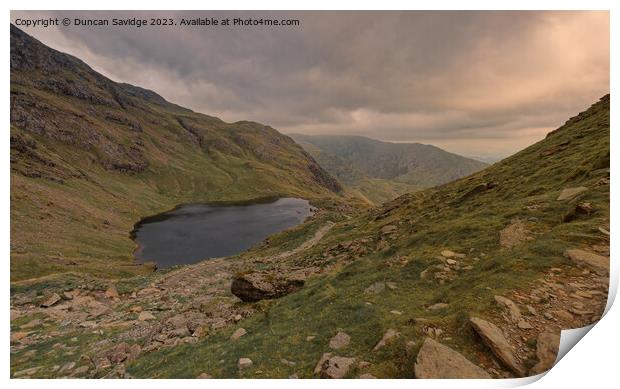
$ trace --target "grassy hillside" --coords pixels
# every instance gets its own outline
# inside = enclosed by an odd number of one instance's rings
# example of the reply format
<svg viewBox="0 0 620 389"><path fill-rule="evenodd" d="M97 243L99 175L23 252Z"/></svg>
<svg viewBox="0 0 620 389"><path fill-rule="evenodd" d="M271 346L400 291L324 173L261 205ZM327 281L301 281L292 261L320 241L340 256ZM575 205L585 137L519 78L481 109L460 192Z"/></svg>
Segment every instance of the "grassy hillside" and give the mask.
<svg viewBox="0 0 620 389"><path fill-rule="evenodd" d="M339 198L340 185L290 138L265 125L246 121L230 123L171 104L155 93L132 85L116 83L97 73L80 60L47 47L11 25L11 280L21 280L59 272L88 272L102 276L124 277L151 271L150 267L133 264L134 243L128 238L133 225L142 217L169 209L180 203L221 200L235 201L270 196L297 196L315 200Z"/></svg>
<svg viewBox="0 0 620 389"><path fill-rule="evenodd" d="M416 366L429 338L452 350L483 374L495 378L535 374L551 367L544 360L545 340L562 329L580 327L600 320L607 297L609 280L610 172L609 94L526 150L482 170L449 183L403 195L376 208L361 209L339 195L340 185L291 139L265 126L250 122L228 123L172 105L150 91L109 81L72 57L51 50L16 29L11 29L11 274L11 377L53 378L68 377L205 377L306 378L324 376L396 378L423 378ZM305 223L270 237L260 245L234 257L215 259L155 272L132 263L130 229L139 217L158 212L182 202L244 199L277 194L307 197L324 206ZM231 290L233 281L257 279L255 287L275 298L245 303ZM491 343L474 324L484 320L496 326L501 342ZM454 361L454 357L433 360L438 367ZM372 174L386 175L388 163ZM330 352L327 363L318 363Z"/></svg>
<svg viewBox="0 0 620 389"><path fill-rule="evenodd" d="M434 146L415 143L391 143L358 136L321 135L315 136L294 134L293 138L316 159L318 163L339 180L373 202L380 203L393 199L405 193L446 183L465 176L484 168L487 164L444 151Z"/></svg>
<svg viewBox="0 0 620 389"><path fill-rule="evenodd" d="M609 95L568 122L544 140L476 174L439 187L401 196L381 207L364 211L342 207L337 210L323 209L304 224L271 237L261 245L234 257L212 260L120 280L107 280L83 275L63 274L11 285L11 377L272 377L316 377L332 374L319 361L326 352L337 358L355 358L343 377L421 378L415 367L428 337L453 350L483 373L495 378L533 374L550 368L538 355L547 338L563 329L581 327L599 320L606 302L608 285L609 255ZM231 293L231 280L259 274L267 284L283 277L306 280L302 288L277 299L245 303ZM471 316L496 325L515 364L511 368L472 328ZM578 248L597 260L599 265L588 265L568 253ZM438 359L435 364L442 367L446 359Z"/></svg>
<svg viewBox="0 0 620 389"><path fill-rule="evenodd" d="M143 377L194 377L204 371L216 377L286 377L293 373L303 378L314 376L313 369L323 353L328 352L369 362L371 367L351 369L347 376L368 372L378 377L413 377L413 365L423 339L430 336L458 351L495 377L514 376L493 355L473 332L468 322L469 316L479 316L495 323L503 329L515 351L517 361L529 369L537 362L535 352L537 335L543 332L578 327L599 319L606 296L608 279L565 258L565 250L578 248L608 255L609 199L609 95L588 110L573 118L542 141L472 176L438 187L403 196L381 207L347 221L340 222L314 247L288 260L290 267L321 267L327 272L309 279L301 291L261 305L252 317L193 344L167 348L148 354L130 365L128 371L133 375ZM531 328L523 329L510 322L494 300L495 295L507 296L517 302ZM340 330L351 337L351 344L336 352L328 347L329 340ZM395 329L402 335L379 351L371 351L388 329ZM557 200L563 189L584 186L586 191L568 200ZM240 370L235 363L243 356L254 361L250 368ZM246 270L254 266L251 258L261 257L262 248L247 254ZM239 326L248 333L235 342L228 338ZM573 219L577 205L586 203L591 207L591 213L578 213ZM443 253L444 249L460 253L452 264ZM575 294L575 289L584 296L600 295L594 303ZM284 269L286 265L278 261L264 266Z"/></svg>

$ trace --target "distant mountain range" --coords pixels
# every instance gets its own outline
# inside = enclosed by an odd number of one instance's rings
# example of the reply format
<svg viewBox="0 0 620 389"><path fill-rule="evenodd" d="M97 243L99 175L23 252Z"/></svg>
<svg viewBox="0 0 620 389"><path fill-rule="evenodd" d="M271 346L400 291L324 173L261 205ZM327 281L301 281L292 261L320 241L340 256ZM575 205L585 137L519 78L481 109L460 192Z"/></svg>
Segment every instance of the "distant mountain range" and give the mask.
<svg viewBox="0 0 620 389"><path fill-rule="evenodd" d="M486 163L448 152L434 146L417 143L390 143L359 136L323 135L310 135L292 134L291 136L315 158L320 165L339 180L373 202L378 203L390 200L403 193L443 184L468 175L487 167Z"/></svg>

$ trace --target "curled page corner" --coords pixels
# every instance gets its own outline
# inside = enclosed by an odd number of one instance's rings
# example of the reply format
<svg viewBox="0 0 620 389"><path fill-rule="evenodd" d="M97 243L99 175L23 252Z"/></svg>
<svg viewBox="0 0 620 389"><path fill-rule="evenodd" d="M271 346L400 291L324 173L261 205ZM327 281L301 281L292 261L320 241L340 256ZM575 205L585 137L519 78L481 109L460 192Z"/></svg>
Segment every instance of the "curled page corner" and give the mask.
<svg viewBox="0 0 620 389"><path fill-rule="evenodd" d="M589 325L584 327L573 329L562 330L560 337L560 344L558 354L554 363L554 367L585 335L597 324L593 323Z"/></svg>
<svg viewBox="0 0 620 389"><path fill-rule="evenodd" d="M555 361L553 367L591 330L595 326L596 322L592 324L584 327L573 329L562 330L560 336L560 341L559 350ZM536 375L520 378L513 378L495 381L490 386L507 388L518 387L528 385L537 381L544 377L551 369Z"/></svg>

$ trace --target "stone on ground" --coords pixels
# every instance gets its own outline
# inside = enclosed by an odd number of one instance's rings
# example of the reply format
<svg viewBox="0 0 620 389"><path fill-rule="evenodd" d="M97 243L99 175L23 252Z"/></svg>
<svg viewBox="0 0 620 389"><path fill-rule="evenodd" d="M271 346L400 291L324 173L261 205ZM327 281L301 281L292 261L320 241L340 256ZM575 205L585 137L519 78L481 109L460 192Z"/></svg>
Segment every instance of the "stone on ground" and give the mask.
<svg viewBox="0 0 620 389"><path fill-rule="evenodd" d="M450 250L443 250L441 253L442 256L446 258L451 258L455 256L456 254L456 253Z"/></svg>
<svg viewBox="0 0 620 389"><path fill-rule="evenodd" d="M373 375L369 373L366 373L359 376L360 379L376 379L378 378Z"/></svg>
<svg viewBox="0 0 620 389"><path fill-rule="evenodd" d="M230 339L232 340L236 340L240 338L246 334L248 332L243 328L239 328L231 335Z"/></svg>
<svg viewBox="0 0 620 389"><path fill-rule="evenodd" d="M571 188L566 188L562 190L558 198L556 199L559 201L570 200L582 193L583 193L589 189L586 187L573 187Z"/></svg>
<svg viewBox="0 0 620 389"><path fill-rule="evenodd" d="M476 379L479 378L491 378L489 374L484 370L471 362L462 355L454 350L430 338L426 338L418 354L414 368L416 378L427 379L439 379L462 378Z"/></svg>
<svg viewBox="0 0 620 389"><path fill-rule="evenodd" d="M572 260L574 262L581 265L586 265L594 269L597 273L605 275L609 273L610 263L609 258L593 253L579 249L570 249L565 251L565 256Z"/></svg>
<svg viewBox="0 0 620 389"><path fill-rule="evenodd" d="M140 312L138 319L140 321L145 321L154 320L155 318L155 316L151 313L147 311Z"/></svg>
<svg viewBox="0 0 620 389"><path fill-rule="evenodd" d="M321 357L317 363L314 370L314 374L319 374L321 371L323 367L323 365L327 360L331 358L333 354L331 353L324 353Z"/></svg>
<svg viewBox="0 0 620 389"><path fill-rule="evenodd" d="M510 318L513 322L518 323L521 319L521 312L517 305L511 300L505 297L498 295L494 296L494 298L497 303L508 311Z"/></svg>
<svg viewBox="0 0 620 389"><path fill-rule="evenodd" d="M119 294L116 287L113 285L111 285L105 292L106 297L114 299L115 298L119 298Z"/></svg>
<svg viewBox="0 0 620 389"><path fill-rule="evenodd" d="M29 332L24 332L19 331L15 332L11 332L10 340L13 344L13 342L17 342L26 337L29 335Z"/></svg>
<svg viewBox="0 0 620 389"><path fill-rule="evenodd" d="M56 293L54 293L48 297L41 305L42 307L47 308L52 306L59 302L61 299L61 297Z"/></svg>
<svg viewBox="0 0 620 389"><path fill-rule="evenodd" d="M381 340L377 343L373 349L373 351L376 351L386 346L388 343L397 338L400 337L400 333L393 329L388 329L383 336Z"/></svg>
<svg viewBox="0 0 620 389"><path fill-rule="evenodd" d="M503 364L519 377L526 375L524 369L514 356L514 349L505 338L501 330L495 325L482 319L473 316L470 320L472 327L481 338L483 342Z"/></svg>
<svg viewBox="0 0 620 389"><path fill-rule="evenodd" d="M365 295L366 294L377 294L385 290L386 284L385 286L385 282L376 282L371 285L364 290Z"/></svg>
<svg viewBox="0 0 620 389"><path fill-rule="evenodd" d="M515 220L499 232L500 239L500 246L504 248L511 248L528 239L527 229L524 222L520 220Z"/></svg>
<svg viewBox="0 0 620 389"><path fill-rule="evenodd" d="M560 338L559 334L548 332L542 332L537 339L537 347L536 354L539 362L530 370L530 375L536 375L545 372L552 368L556 360L557 354L559 350Z"/></svg>
<svg viewBox="0 0 620 389"><path fill-rule="evenodd" d="M247 358L240 358L238 361L238 367L239 369L243 369L251 367L253 365L253 361L251 359Z"/></svg>
<svg viewBox="0 0 620 389"><path fill-rule="evenodd" d="M345 377L349 371L351 367L355 364L356 360L355 358L336 356L332 356L323 363L321 370L321 378L340 379Z"/></svg>
<svg viewBox="0 0 620 389"><path fill-rule="evenodd" d="M387 225L381 228L381 233L384 235L390 234L396 232L397 228L395 225Z"/></svg>
<svg viewBox="0 0 620 389"><path fill-rule="evenodd" d="M350 342L350 337L349 335L345 333L340 331L330 340L329 345L330 348L337 350L348 346Z"/></svg>
<svg viewBox="0 0 620 389"><path fill-rule="evenodd" d="M448 307L449 305L446 303L437 303L428 307L427 310L432 311L444 309Z"/></svg>

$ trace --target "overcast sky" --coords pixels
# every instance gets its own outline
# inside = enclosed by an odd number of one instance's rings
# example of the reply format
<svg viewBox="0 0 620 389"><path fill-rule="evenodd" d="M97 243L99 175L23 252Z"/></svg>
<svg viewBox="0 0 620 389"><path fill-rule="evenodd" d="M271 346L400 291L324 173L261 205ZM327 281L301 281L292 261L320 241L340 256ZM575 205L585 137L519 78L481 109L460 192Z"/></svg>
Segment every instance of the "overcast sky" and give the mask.
<svg viewBox="0 0 620 389"><path fill-rule="evenodd" d="M77 12L12 12L12 18L63 17L75 18L180 17L255 17L300 19L300 25L287 27L79 27L21 28L49 46L77 56L111 79L152 89L171 102L229 121L252 120L268 124L285 133L364 135L381 140L429 143L467 156L502 157L511 154L543 138L545 134L590 105L609 91L609 16L607 12L295 12Z"/></svg>

